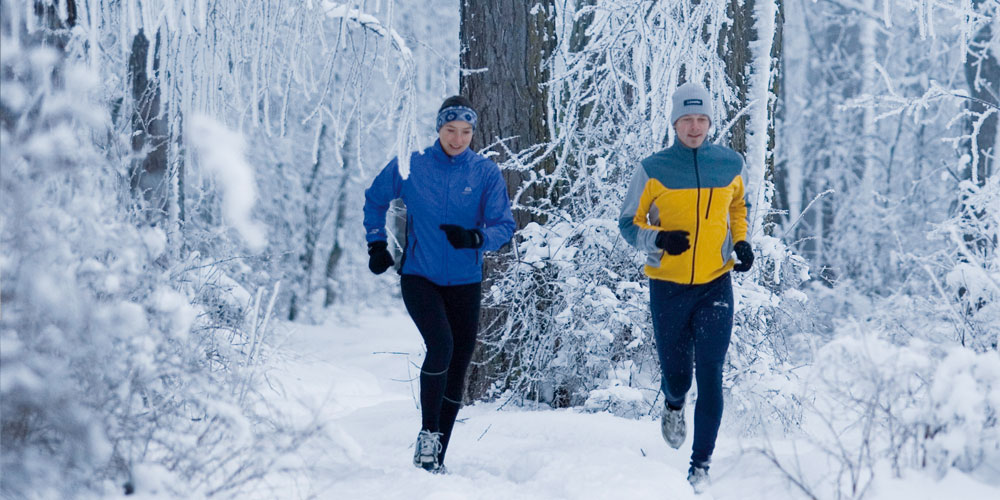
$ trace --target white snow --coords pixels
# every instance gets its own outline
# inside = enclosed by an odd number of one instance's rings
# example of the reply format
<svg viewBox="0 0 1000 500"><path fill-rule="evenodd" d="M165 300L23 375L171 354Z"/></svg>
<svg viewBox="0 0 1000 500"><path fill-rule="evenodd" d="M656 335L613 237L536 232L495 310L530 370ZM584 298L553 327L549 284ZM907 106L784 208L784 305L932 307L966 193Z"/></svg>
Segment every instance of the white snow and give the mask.
<svg viewBox="0 0 1000 500"><path fill-rule="evenodd" d="M318 327L291 323L281 347L283 358L269 378L277 390L273 400L306 420L316 417L327 423L323 437L301 452L301 462L312 467L309 480L274 485L287 493L286 498L409 499L445 500L456 499L701 499L777 500L807 498L761 455L750 450L762 443L735 435L724 422L711 472L714 484L706 494L695 495L685 480L690 451L692 414L688 414L689 439L679 451L668 448L661 438L657 419L634 420L574 409L526 409L508 405L499 411L502 401L465 406L459 416L447 456L448 475L433 475L412 467L412 444L419 429L417 370L423 356L422 340L399 304L395 309L345 313ZM873 485L868 500L936 499L949 498L978 499L996 498L1000 490L953 470L939 482L928 477L893 479L887 470ZM820 452L799 456L810 478L836 475ZM795 458L796 442L772 439L774 452L785 461Z"/></svg>
<svg viewBox="0 0 1000 500"><path fill-rule="evenodd" d="M232 225L246 241L251 248L260 249L266 244L266 228L252 219L251 213L257 197L257 189L254 180L254 169L246 160L244 138L237 132L231 131L212 118L205 115L196 115L189 120L187 139L200 160L199 165L212 174L219 184L223 200L223 211L228 223Z"/></svg>

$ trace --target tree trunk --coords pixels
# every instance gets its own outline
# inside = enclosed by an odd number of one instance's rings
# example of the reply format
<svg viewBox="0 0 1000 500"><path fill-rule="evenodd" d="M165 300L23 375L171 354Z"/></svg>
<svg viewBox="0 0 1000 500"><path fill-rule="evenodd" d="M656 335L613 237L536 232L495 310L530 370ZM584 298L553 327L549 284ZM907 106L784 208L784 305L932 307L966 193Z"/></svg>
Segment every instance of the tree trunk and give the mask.
<svg viewBox="0 0 1000 500"><path fill-rule="evenodd" d="M990 109L1000 107L1000 63L996 49L991 51L990 47L993 42L992 23L985 23L971 38L965 65L965 74L971 97L966 107L974 116L967 122L967 133L971 134L975 132L974 128L979 117ZM998 158L997 144L998 136L998 110L979 124L979 130L968 146L969 153L973 159L965 173L965 178L971 180L980 186L984 185L987 178L995 171ZM974 9L981 11L985 0L973 0Z"/></svg>
<svg viewBox="0 0 1000 500"><path fill-rule="evenodd" d="M460 33L462 74L460 82L461 93L469 98L480 117L472 145L475 150L497 154L492 158L503 167L503 174L514 205L514 217L519 229L531 222L544 223L544 217L532 208L557 203L548 199L547 188L543 175L554 170L555 163L552 157L543 157L544 147L550 140L547 83L550 73L547 63L556 46L554 11L554 0L527 2L515 0L499 0L487 2L462 0ZM495 377L489 366L482 364L484 344L480 344L470 370L467 396L475 399L483 396ZM483 337L487 338L498 333L505 320L506 305L491 307L487 303L482 312ZM484 291L490 288L489 276L506 268L508 263L501 256L486 259ZM532 147L543 145L541 150Z"/></svg>
<svg viewBox="0 0 1000 500"><path fill-rule="evenodd" d="M748 102L749 81L746 74L751 60L749 43L756 38L756 32L753 28L753 16L755 0L730 0L727 11L731 24L725 28L725 34L720 38L726 42L719 47L719 53L726 62L726 75L730 83L736 91L738 99L738 105L730 106L727 110L727 121L731 120ZM741 154L746 155L746 132L750 114L746 113L732 125L730 132L730 147Z"/></svg>
<svg viewBox="0 0 1000 500"><path fill-rule="evenodd" d="M76 0L66 0L66 12L67 16L65 20L61 19L59 12L58 1L50 3L34 0L34 13L42 22L44 29L39 32L44 44L54 47L63 54L69 39L69 30L76 26L77 14ZM20 8L19 3L14 1L14 5L9 5L10 8ZM22 28L14 27L15 31Z"/></svg>
<svg viewBox="0 0 1000 500"><path fill-rule="evenodd" d="M505 166L504 175L512 200L531 177L531 173L512 168L537 159L535 155L519 155L527 149L550 141L548 121L548 90L543 84L548 81L550 73L547 62L555 47L554 1L525 2L516 0L501 0L486 2L463 0L461 6L461 64L464 72L460 81L461 93L469 98L480 116L472 147L479 152L489 146L489 152L497 153L493 158L497 163ZM516 205L528 206L546 198L544 182L534 182L514 201ZM514 216L519 229L541 217L524 210L515 210ZM538 172L551 172L555 166L552 158L544 158L532 169ZM512 165L512 154L518 159Z"/></svg>
<svg viewBox="0 0 1000 500"><path fill-rule="evenodd" d="M358 156L357 151L360 134L356 125L353 121L347 128L347 133L342 150L342 171L338 191L338 198L336 208L336 217L333 230L333 243L327 261L325 272L325 292L324 307L328 307L334 303L337 297L337 288L338 282L337 273L344 249L341 244L343 232L348 221L346 217L347 195L351 172L357 171Z"/></svg>
<svg viewBox="0 0 1000 500"><path fill-rule="evenodd" d="M738 97L738 102L727 110L727 121L732 119L739 111L755 100L766 99L766 102L756 102L757 106L763 105L767 107L765 153L763 171L755 171L754 158L747 158L750 175L748 192L757 199L750 199L755 204L750 215L751 232L760 224L768 234L774 227L771 220L764 220L762 225L755 214L769 213L770 201L755 191L764 186L764 179L774 179L775 124L779 99L767 99L768 95L780 96L782 91L779 87L781 80L779 73L782 47L783 1L773 0L776 7L773 38L771 42L768 94L757 89L758 95L750 95L755 62L751 48L753 42L762 43L761 35L771 37L771 33L759 34L756 17L758 13L758 2L768 0L730 0L727 10L731 21L722 37L725 43L719 46L719 53L726 62L726 74ZM747 141L752 116L753 112L744 114L731 127L730 147L745 156L752 152Z"/></svg>
<svg viewBox="0 0 1000 500"><path fill-rule="evenodd" d="M999 132L1000 108L1000 63L997 58L997 50L990 46L995 44L992 31L993 23L987 22L975 32L969 42L964 69L970 97L966 105L970 115L966 122L966 131L971 137L965 146L970 160L962 176L981 188L994 172L999 158L997 144ZM975 249L981 255L986 256L995 251L997 242L981 232L967 231L963 236L969 247ZM964 190L960 200L963 217L972 228L980 225L984 216L983 207L970 207ZM984 0L973 0L973 8L983 15ZM979 303L972 306L978 311L983 305ZM960 297L966 293L964 286L959 292ZM967 262L967 256L961 255L959 260ZM991 113L987 118L982 118L986 113Z"/></svg>
<svg viewBox="0 0 1000 500"><path fill-rule="evenodd" d="M314 271L315 251L325 218L321 214L320 200L318 192L321 181L322 151L322 146L326 133L327 127L324 122L319 129L314 146L314 162L308 183L305 188L304 215L306 225L304 233L304 247L299 259L302 270L302 280L292 292L288 319L294 322L298 318L304 306L300 305L300 299L307 303L312 293L312 276Z"/></svg>
<svg viewBox="0 0 1000 500"><path fill-rule="evenodd" d="M155 222L161 220L166 214L169 190L166 176L168 161L167 149L168 143L168 124L161 107L161 92L159 80L159 32L157 35L152 57L152 74L147 73L147 62L149 58L150 44L142 29L134 36L129 61L129 75L132 85L133 112L132 117L132 149L136 157L130 170L130 183L135 200L146 204L148 221Z"/></svg>

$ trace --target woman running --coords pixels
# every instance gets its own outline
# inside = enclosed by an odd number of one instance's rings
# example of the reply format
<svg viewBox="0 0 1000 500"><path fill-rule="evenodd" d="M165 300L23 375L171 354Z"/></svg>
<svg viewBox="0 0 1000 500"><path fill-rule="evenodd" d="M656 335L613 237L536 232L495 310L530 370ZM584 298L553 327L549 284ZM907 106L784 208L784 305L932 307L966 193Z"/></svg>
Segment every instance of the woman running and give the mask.
<svg viewBox="0 0 1000 500"><path fill-rule="evenodd" d="M410 175L404 179L399 172L397 158L387 164L365 192L364 221L371 271L379 275L395 264L387 247L386 214L392 199L401 198L407 207L406 241L400 269L401 293L407 310L425 341L426 355L420 374L420 399L422 422L413 459L414 466L438 473L445 473L444 459L452 429L462 403L465 375L475 346L480 312L483 252L497 250L511 239L515 228L505 183L497 164L469 148L479 117L466 97L454 96L445 100L439 110L436 122L439 138L432 146L410 155Z"/></svg>

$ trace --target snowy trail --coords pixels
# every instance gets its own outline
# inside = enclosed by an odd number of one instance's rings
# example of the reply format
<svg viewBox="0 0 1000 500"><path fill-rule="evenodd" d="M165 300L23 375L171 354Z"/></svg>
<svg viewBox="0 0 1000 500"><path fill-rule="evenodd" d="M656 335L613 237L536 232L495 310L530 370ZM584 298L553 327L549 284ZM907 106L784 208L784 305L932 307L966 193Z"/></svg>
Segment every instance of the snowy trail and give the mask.
<svg viewBox="0 0 1000 500"><path fill-rule="evenodd" d="M287 391L287 399L300 402L305 417L311 407L329 419L330 438L353 449L348 457L338 453L306 460L317 468L311 483L303 491L321 498L424 499L496 499L667 498L680 500L696 498L685 479L686 454L669 450L660 438L657 421L634 421L605 414L586 414L566 410L533 412L507 409L499 412L490 404L464 408L452 439L448 460L450 475L436 476L416 469L411 465L412 443L419 428L419 411L414 402L417 386L413 378L424 353L420 337L409 318L402 313L375 313L357 317L357 323L309 327L298 325L283 346L290 356L280 372L272 374Z"/></svg>
<svg viewBox="0 0 1000 500"><path fill-rule="evenodd" d="M695 495L685 480L691 436L680 450L672 450L661 441L658 420L630 420L603 413L583 413L571 410L527 411L509 407L496 412L496 405L481 404L463 408L454 432L447 460L450 475L432 475L411 466L412 444L419 429L419 411L414 403L418 388L414 378L423 356L422 342L413 324L401 309L397 311L371 311L346 320L334 319L322 326L288 325L290 331L280 347L283 359L269 378L277 389L274 401L305 420L316 416L326 423L325 434L301 452L302 463L312 469L308 483L275 485L266 498L454 500L463 499L558 499L773 500L805 498L759 456L741 454L738 440L722 434L712 469L713 485L707 494ZM940 498L942 483L910 482L906 498ZM887 494L876 492L868 498L885 499L901 498L899 481L882 484ZM991 498L995 490L963 484L970 498Z"/></svg>

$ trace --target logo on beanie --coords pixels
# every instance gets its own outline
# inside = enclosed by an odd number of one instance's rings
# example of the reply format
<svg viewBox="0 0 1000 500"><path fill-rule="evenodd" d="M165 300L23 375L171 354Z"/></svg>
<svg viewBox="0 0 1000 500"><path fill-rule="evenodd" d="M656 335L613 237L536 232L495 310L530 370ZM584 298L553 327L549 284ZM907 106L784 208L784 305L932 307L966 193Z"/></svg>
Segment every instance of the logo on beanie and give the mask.
<svg viewBox="0 0 1000 500"><path fill-rule="evenodd" d="M703 100L701 99L686 99L682 102L684 106L690 106L695 105L699 106L703 105Z"/></svg>

